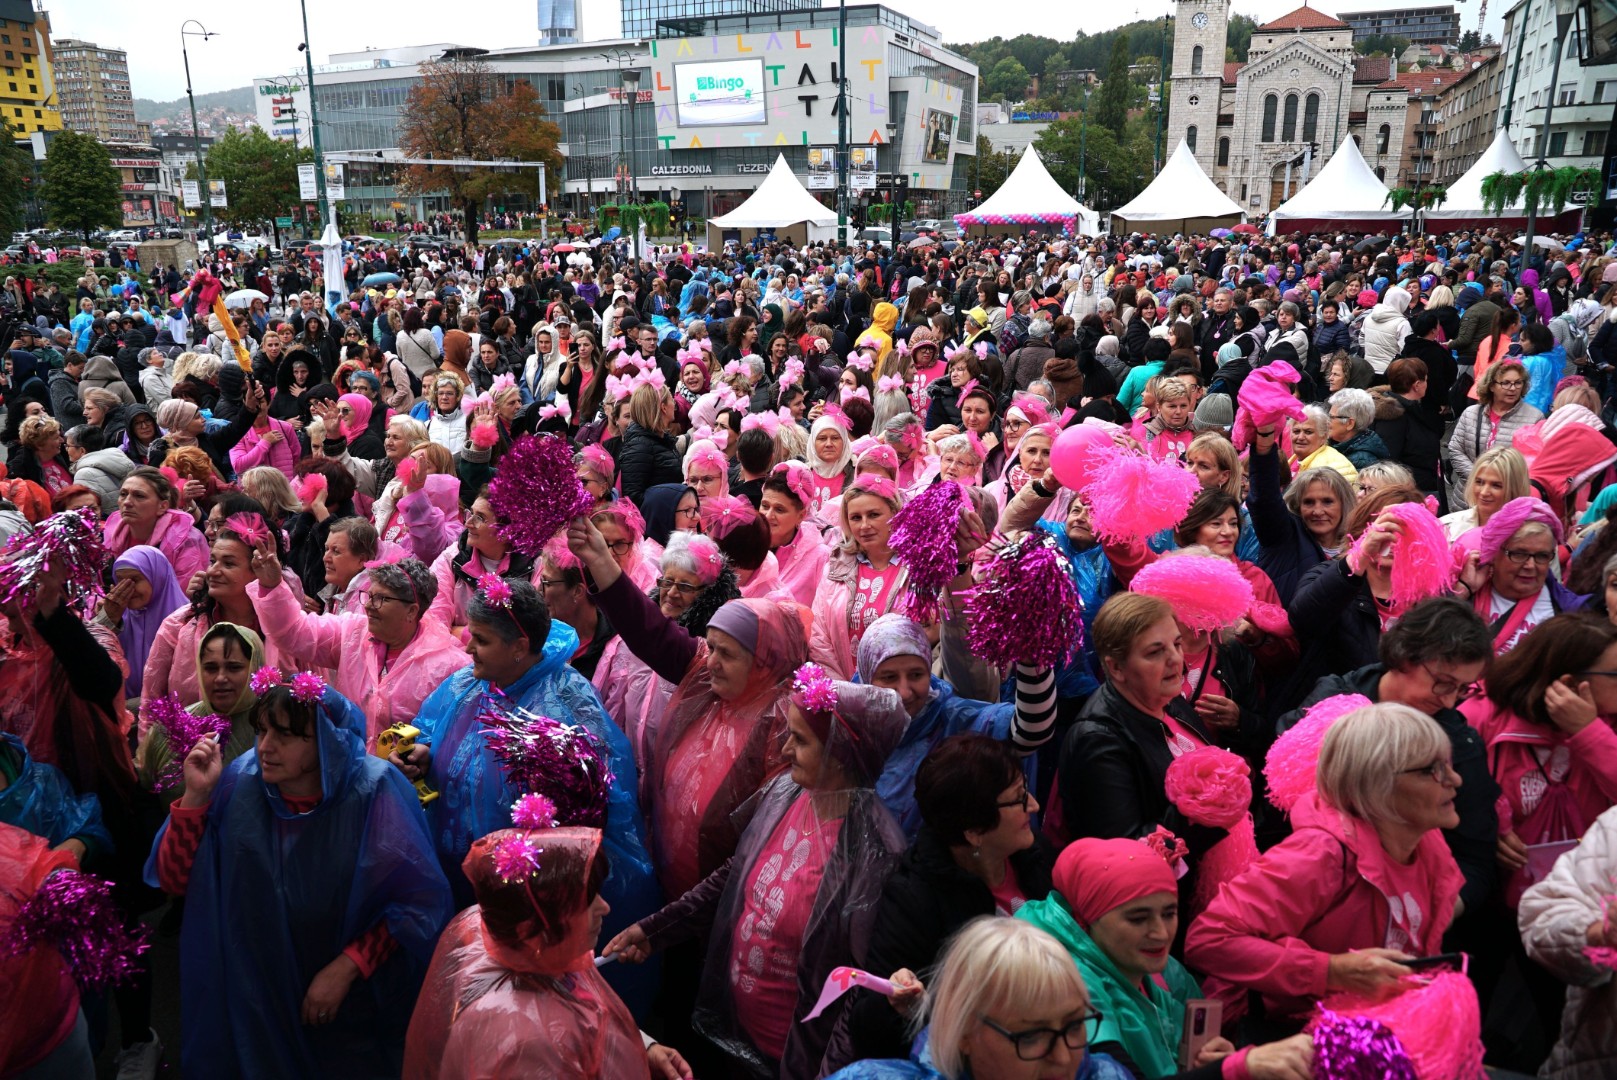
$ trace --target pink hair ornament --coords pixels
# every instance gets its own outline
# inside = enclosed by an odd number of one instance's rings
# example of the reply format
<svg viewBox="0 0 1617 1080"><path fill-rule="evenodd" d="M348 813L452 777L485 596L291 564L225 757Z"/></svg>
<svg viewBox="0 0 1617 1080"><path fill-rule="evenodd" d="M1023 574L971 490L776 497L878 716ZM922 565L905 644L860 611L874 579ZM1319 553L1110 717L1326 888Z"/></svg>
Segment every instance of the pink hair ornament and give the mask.
<svg viewBox="0 0 1617 1080"><path fill-rule="evenodd" d="M813 473L809 467L798 461L787 461L776 464L770 475L782 477L787 486L806 508L812 504L814 497Z"/></svg>
<svg viewBox="0 0 1617 1080"><path fill-rule="evenodd" d="M541 406L538 411L540 419L545 420L557 418L569 423L572 416L572 407L569 399L564 395L558 394L554 400L554 404Z"/></svg>
<svg viewBox="0 0 1617 1080"><path fill-rule="evenodd" d="M848 388L844 386L841 390L839 399L841 404L845 404L849 401L857 398L863 400L868 403L870 402L870 394L868 389L864 387Z"/></svg>
<svg viewBox="0 0 1617 1080"><path fill-rule="evenodd" d="M298 478L294 486L294 493L298 500L306 507L315 501L318 496L327 490L328 484L327 477L321 473L312 471Z"/></svg>
<svg viewBox="0 0 1617 1080"><path fill-rule="evenodd" d="M229 516L225 522L225 528L234 533L250 548L255 548L261 543L270 539L271 535L261 515L255 512L241 512Z"/></svg>
<svg viewBox="0 0 1617 1080"><path fill-rule="evenodd" d="M877 380L877 388L879 393L903 392L906 388L904 379L900 376L883 375Z"/></svg>

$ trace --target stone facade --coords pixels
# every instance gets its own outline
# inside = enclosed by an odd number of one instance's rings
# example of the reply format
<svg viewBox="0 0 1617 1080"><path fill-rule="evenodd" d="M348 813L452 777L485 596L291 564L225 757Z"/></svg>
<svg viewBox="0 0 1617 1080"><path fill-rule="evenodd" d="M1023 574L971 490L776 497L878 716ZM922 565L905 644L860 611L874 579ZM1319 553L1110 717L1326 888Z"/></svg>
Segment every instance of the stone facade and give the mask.
<svg viewBox="0 0 1617 1080"><path fill-rule="evenodd" d="M1506 75L1501 53L1496 47L1490 56L1479 61L1459 79L1444 89L1438 98L1437 110L1440 127L1436 183L1445 187L1468 171L1496 137L1499 104Z"/></svg>
<svg viewBox="0 0 1617 1080"><path fill-rule="evenodd" d="M1302 7L1255 30L1245 64L1223 63L1230 0L1176 0L1175 44L1168 119L1170 148L1181 138L1191 141L1199 164L1214 182L1253 216L1267 213L1301 188L1347 137L1355 137L1368 164L1391 188L1399 185L1410 92L1396 82L1396 60L1356 56L1350 27L1314 8Z"/></svg>

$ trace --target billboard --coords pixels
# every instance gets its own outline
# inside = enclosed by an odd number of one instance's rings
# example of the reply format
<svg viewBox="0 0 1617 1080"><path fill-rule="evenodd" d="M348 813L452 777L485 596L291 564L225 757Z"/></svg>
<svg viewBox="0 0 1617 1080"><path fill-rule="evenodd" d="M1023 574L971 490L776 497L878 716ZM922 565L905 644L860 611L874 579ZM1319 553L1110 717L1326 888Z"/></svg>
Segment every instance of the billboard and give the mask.
<svg viewBox="0 0 1617 1080"><path fill-rule="evenodd" d="M952 114L935 108L926 108L923 117L923 134L920 154L922 161L935 164L943 164L948 162L956 117Z"/></svg>
<svg viewBox="0 0 1617 1080"><path fill-rule="evenodd" d="M739 59L676 64L674 68L675 98L679 127L708 127L757 125L766 122L763 59Z"/></svg>
<svg viewBox="0 0 1617 1080"><path fill-rule="evenodd" d="M276 139L297 143L300 136L307 135L310 110L309 94L302 76L286 78L254 80L255 118L259 127Z"/></svg>
<svg viewBox="0 0 1617 1080"><path fill-rule="evenodd" d="M865 147L855 146L849 148L849 158L848 165L850 190L873 190L876 186L876 175L879 170L879 158L878 149L873 146Z"/></svg>
<svg viewBox="0 0 1617 1080"><path fill-rule="evenodd" d="M835 189L836 185L836 148L813 147L808 150L808 174L806 187L811 190Z"/></svg>
<svg viewBox="0 0 1617 1080"><path fill-rule="evenodd" d="M202 206L198 181L193 179L181 180L182 198L185 209L198 209Z"/></svg>
<svg viewBox="0 0 1617 1080"><path fill-rule="evenodd" d="M208 180L209 194L209 205L214 208L227 208L228 204L225 181L220 180Z"/></svg>

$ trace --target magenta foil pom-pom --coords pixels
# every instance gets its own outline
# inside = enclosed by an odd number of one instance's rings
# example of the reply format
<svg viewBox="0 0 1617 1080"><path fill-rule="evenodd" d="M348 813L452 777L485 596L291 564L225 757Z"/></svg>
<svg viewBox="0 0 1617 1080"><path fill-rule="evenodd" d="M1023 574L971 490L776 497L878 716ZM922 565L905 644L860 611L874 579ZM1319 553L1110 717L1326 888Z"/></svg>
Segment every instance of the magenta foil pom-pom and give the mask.
<svg viewBox="0 0 1617 1080"><path fill-rule="evenodd" d="M821 665L810 662L800 666L794 674L792 701L803 711L813 713L830 713L836 710L839 699L834 681Z"/></svg>
<svg viewBox="0 0 1617 1080"><path fill-rule="evenodd" d="M501 840L494 846L494 865L497 875L506 883L525 879L538 871L543 849L523 836L512 836Z"/></svg>
<svg viewBox="0 0 1617 1080"><path fill-rule="evenodd" d="M933 484L898 510L892 519L889 544L893 558L904 565L908 575L908 594L897 611L922 624L930 623L937 618L941 592L956 575L959 558L956 533L960 516L967 505L964 489L957 483L942 481Z"/></svg>
<svg viewBox="0 0 1617 1080"><path fill-rule="evenodd" d="M570 443L560 435L524 436L518 438L504 455L494 479L490 481L488 499L501 523L497 530L519 552L537 559L546 543L572 518L589 512L595 501L577 480Z"/></svg>
<svg viewBox="0 0 1617 1080"><path fill-rule="evenodd" d="M1421 1080L1398 1039L1386 1026L1368 1018L1346 1016L1322 1009L1314 1025L1314 1076L1320 1080Z"/></svg>
<svg viewBox="0 0 1617 1080"><path fill-rule="evenodd" d="M490 572L482 575L478 580L478 588L484 600L492 606L504 608L509 608L512 601L512 591L509 583L495 573Z"/></svg>
<svg viewBox="0 0 1617 1080"><path fill-rule="evenodd" d="M1325 734L1335 721L1349 713L1372 704L1366 697L1354 693L1325 698L1313 705L1297 723L1279 736L1267 753L1264 769L1269 801L1279 809L1289 812L1297 801L1317 790L1316 773L1319 753Z"/></svg>
<svg viewBox="0 0 1617 1080"><path fill-rule="evenodd" d="M311 672L304 671L294 675L290 682L292 697L304 705L317 705L327 689L326 680Z"/></svg>
<svg viewBox="0 0 1617 1080"><path fill-rule="evenodd" d="M613 778L604 747L586 728L562 723L517 706L497 693L485 694L478 713L486 744L500 763L510 785L521 792L544 795L552 804L557 825L603 827Z"/></svg>
<svg viewBox="0 0 1617 1080"><path fill-rule="evenodd" d="M1105 540L1124 541L1145 539L1176 524L1182 519L1201 488L1195 473L1172 461L1156 461L1142 455L1124 454L1103 467L1083 490L1096 534Z"/></svg>
<svg viewBox="0 0 1617 1080"><path fill-rule="evenodd" d="M163 730L171 751L171 756L167 766L156 779L156 788L160 790L174 785L181 779L184 759L204 737L216 736L221 744L229 740L231 725L229 719L216 713L196 717L184 707L178 694L170 694L165 697L150 701L147 706L149 718Z"/></svg>
<svg viewBox="0 0 1617 1080"><path fill-rule="evenodd" d="M277 667L266 665L256 670L250 678L249 686L254 695L261 697L283 682L283 674Z"/></svg>
<svg viewBox="0 0 1617 1080"><path fill-rule="evenodd" d="M547 829L556 827L556 807L552 800L543 795L531 793L520 796L512 806L512 820L514 826L534 830Z"/></svg>
<svg viewBox="0 0 1617 1080"><path fill-rule="evenodd" d="M33 896L20 906L12 923L0 936L0 960L22 955L40 947L54 947L65 960L76 982L84 989L98 991L129 982L142 969L138 958L149 948L145 926L127 919L111 898L112 884L105 879L70 868L53 873Z"/></svg>
<svg viewBox="0 0 1617 1080"><path fill-rule="evenodd" d="M1019 663L1040 669L1066 661L1081 644L1083 633L1079 601L1065 557L1056 549L1054 538L1039 528L998 550L985 564L980 564L980 580L965 599L966 636L970 651L1004 671Z"/></svg>
<svg viewBox="0 0 1617 1080"><path fill-rule="evenodd" d="M60 575L64 592L69 602L87 601L102 592L102 571L110 556L93 513L87 507L54 515L40 522L31 533L14 535L5 548L7 561L0 565L0 603L30 607L33 602L33 587L41 575L50 572Z"/></svg>
<svg viewBox="0 0 1617 1080"><path fill-rule="evenodd" d="M1130 586L1131 591L1160 598L1173 605L1175 620L1194 630L1204 632L1220 630L1233 625L1246 615L1253 603L1254 593L1251 585L1232 561L1224 558L1189 555L1160 558L1138 572Z"/></svg>

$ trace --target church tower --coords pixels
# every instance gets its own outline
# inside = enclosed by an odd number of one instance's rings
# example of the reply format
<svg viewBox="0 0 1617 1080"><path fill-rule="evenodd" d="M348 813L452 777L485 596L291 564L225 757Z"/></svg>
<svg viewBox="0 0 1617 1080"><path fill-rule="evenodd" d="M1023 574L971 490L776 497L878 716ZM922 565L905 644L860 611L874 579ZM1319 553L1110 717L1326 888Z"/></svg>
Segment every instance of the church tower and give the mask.
<svg viewBox="0 0 1617 1080"><path fill-rule="evenodd" d="M1218 135L1217 124L1226 46L1229 0L1175 0L1174 48L1172 61L1169 112L1171 138L1165 140L1164 153L1171 155L1181 138L1190 141L1198 162L1209 176L1213 176Z"/></svg>

